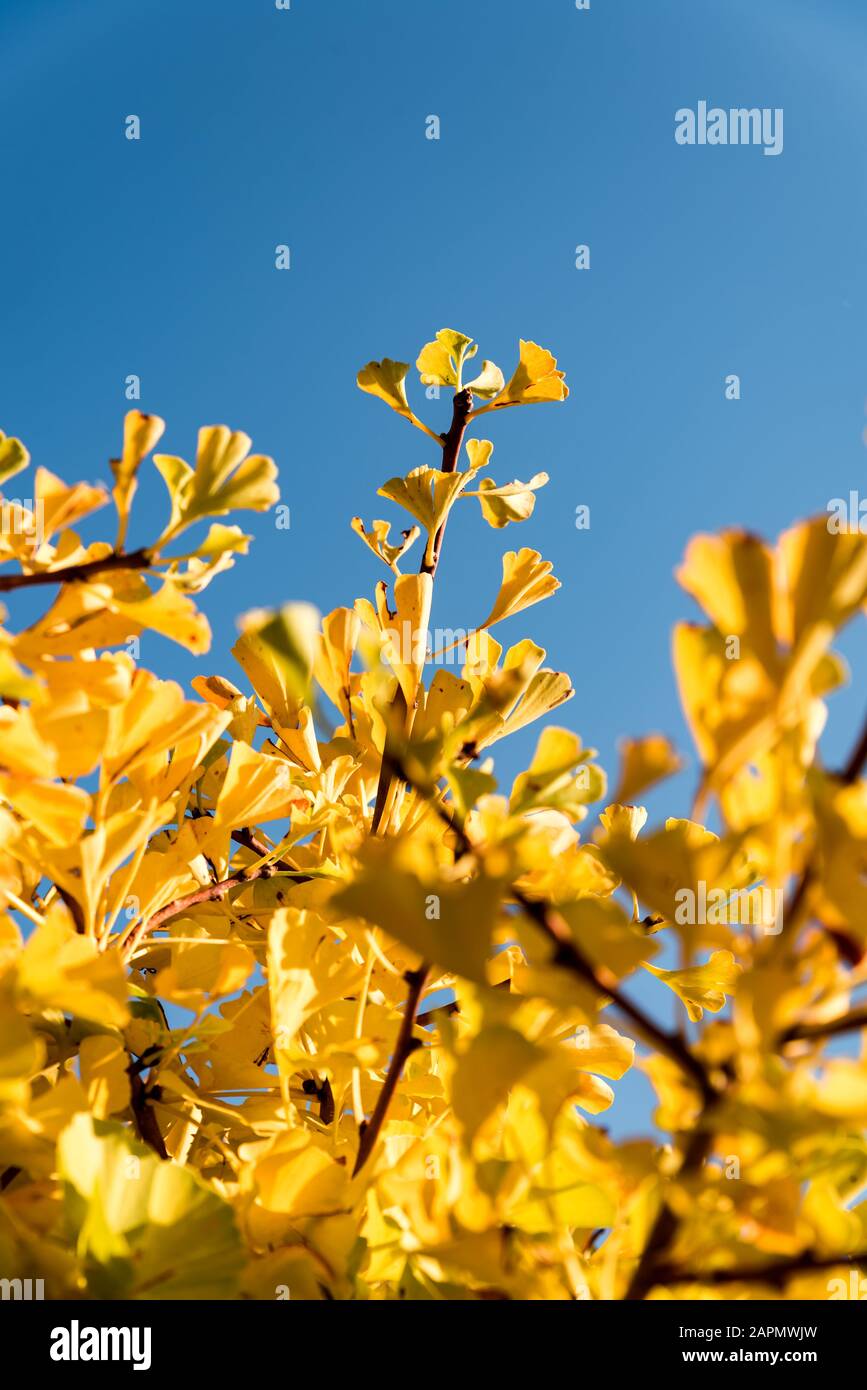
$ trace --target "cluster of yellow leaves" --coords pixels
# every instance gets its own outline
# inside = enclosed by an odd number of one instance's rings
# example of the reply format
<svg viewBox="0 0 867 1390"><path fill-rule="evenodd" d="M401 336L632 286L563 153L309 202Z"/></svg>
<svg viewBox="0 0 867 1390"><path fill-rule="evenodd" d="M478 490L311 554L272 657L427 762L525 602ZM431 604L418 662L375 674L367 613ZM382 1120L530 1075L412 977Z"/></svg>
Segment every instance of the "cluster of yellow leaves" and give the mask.
<svg viewBox="0 0 867 1390"><path fill-rule="evenodd" d="M470 635L456 664L426 644L440 537L452 506L471 495L494 528L528 520L546 474L499 486L485 475L494 445L470 438L464 468L419 467L379 488L412 522L394 544L387 521L351 525L391 572L392 585L324 616L297 602L246 615L236 644L237 676L199 675L191 699L116 649L147 627L202 652L210 637L193 597L249 543L236 526L213 523L195 548L178 555L172 545L194 523L275 502L274 465L224 426L201 431L194 468L172 455L153 459L170 491L170 518L152 546L124 550L139 469L164 432L162 420L131 412L113 469L116 541L84 543L72 528L110 498L107 490L35 473L32 506L0 535L0 591L52 582L58 590L43 617L0 641L0 1274L44 1279L49 1297L618 1299L629 1296L828 1296L828 1277L867 1253L867 1059L860 1044L830 1057L826 1046L867 982L867 789L858 760L840 776L822 768L817 752L828 693L846 677L833 638L867 603L867 539L808 521L771 546L739 532L694 539L678 576L706 618L675 630L675 671L702 768L696 817L648 829L643 794L682 766L672 744L658 733L625 741L613 801L593 751L559 724L542 726L530 765L506 788L498 784L490 746L558 709L573 691L528 637L504 649L489 630L557 591L551 564L530 547L507 552L489 614L459 614ZM473 395L467 422L506 406L564 400L568 390L551 354L525 341L509 382L491 361L465 383L473 340L444 329L417 356L421 384ZM643 1068L658 1096L658 1134L616 1144L599 1121L631 1066ZM357 383L443 445L409 408L406 364L384 359L363 368ZM29 464L23 445L0 435L0 486ZM422 532L427 537L418 575L398 568Z"/></svg>

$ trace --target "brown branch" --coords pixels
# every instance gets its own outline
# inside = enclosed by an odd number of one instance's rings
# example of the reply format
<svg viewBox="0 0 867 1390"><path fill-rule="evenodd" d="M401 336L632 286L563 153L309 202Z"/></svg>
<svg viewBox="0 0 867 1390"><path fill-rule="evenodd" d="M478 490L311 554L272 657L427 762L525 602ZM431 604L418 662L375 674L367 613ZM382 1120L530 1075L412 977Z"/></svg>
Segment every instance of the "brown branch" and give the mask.
<svg viewBox="0 0 867 1390"><path fill-rule="evenodd" d="M154 560L150 550L143 548L126 554L113 552L104 558L49 570L0 577L0 592L8 592L29 587L76 582L86 582L106 572L148 569Z"/></svg>
<svg viewBox="0 0 867 1390"><path fill-rule="evenodd" d="M442 472L451 473L455 471L473 402L472 392L465 389L454 394L452 421L448 432L441 436L443 445ZM387 729L372 821L372 833L377 834L386 809L395 774L392 755L394 739ZM439 561L446 524L447 516L435 536L430 561L427 557L427 546L422 557L419 573L435 576ZM393 702L397 723L403 724L407 711L405 698L399 684Z"/></svg>
<svg viewBox="0 0 867 1390"><path fill-rule="evenodd" d="M143 937L193 908L205 903L220 900L232 890L252 882L260 878L273 876L275 870L273 865L265 864L245 869L222 881L208 884L168 904L137 925L131 934L124 948L127 958L131 955ZM308 876L300 876L303 881L308 881Z"/></svg>
<svg viewBox="0 0 867 1390"><path fill-rule="evenodd" d="M231 838L237 843L261 857L269 855L272 851L266 843L260 839L248 828L239 828L231 832ZM284 858L279 858L273 861L273 867L284 872L291 873L296 876L294 882L298 884L312 881L312 876L302 874L292 862Z"/></svg>
<svg viewBox="0 0 867 1390"><path fill-rule="evenodd" d="M667 1203L663 1192L660 1197L661 1205L631 1281L625 1295L625 1301L640 1301L654 1284L660 1282L660 1256L669 1248L680 1225L680 1218ZM712 1133L702 1127L712 1107L712 1103L705 1103L690 1136L677 1176L678 1180L700 1170L709 1154L712 1142Z"/></svg>
<svg viewBox="0 0 867 1390"><path fill-rule="evenodd" d="M845 786L852 785L860 776L867 762L867 718L866 716L860 734L845 765L838 773L839 781ZM814 862L812 856L803 869L784 911L784 922L789 923L796 921L803 907L815 874ZM846 949L848 938L838 936L838 943L847 958L851 958L852 952ZM861 951L859 947L853 963L857 963L861 955Z"/></svg>
<svg viewBox="0 0 867 1390"><path fill-rule="evenodd" d="M554 906L544 901L531 899L514 883L508 891L512 899L541 929L555 946L553 963L575 974L598 994L608 997L622 1013L626 1015L647 1042L665 1052L696 1084L706 1105L716 1100L718 1093L702 1063L693 1055L680 1035L664 1031L620 990L613 975L604 968L597 970L575 942L568 924ZM460 855L477 855L477 849L459 818L433 798L430 790L419 783L402 759L395 759L395 768L404 781L427 799L431 808L457 838L457 847Z"/></svg>
<svg viewBox="0 0 867 1390"><path fill-rule="evenodd" d="M469 417L473 404L473 398L470 390L465 389L455 393L453 401L453 417L449 430L443 437L443 458L441 470L447 474L455 471ZM443 521L435 537L430 562L423 556L419 572L435 575L439 561L447 520L447 516Z"/></svg>
<svg viewBox="0 0 867 1390"><path fill-rule="evenodd" d="M169 1157L155 1113L150 1103L148 1088L135 1065L133 1064L127 1068L130 1080L131 1104L135 1128L139 1138L152 1149L164 1161Z"/></svg>
<svg viewBox="0 0 867 1390"><path fill-rule="evenodd" d="M727 1284L745 1282L759 1282L780 1285L793 1275L799 1273L821 1272L847 1265L867 1266L867 1251L851 1255L818 1256L809 1251L800 1255L776 1261L763 1267L755 1266L717 1269L709 1271L688 1271L673 1264L657 1266L656 1282L669 1284L679 1283Z"/></svg>
<svg viewBox="0 0 867 1390"><path fill-rule="evenodd" d="M795 1041L807 1041L818 1040L867 1027L867 1005L832 1020L792 1025L782 1034L779 1041L781 1045Z"/></svg>
<svg viewBox="0 0 867 1390"><path fill-rule="evenodd" d="M359 1116L360 1143L352 1175L356 1176L369 1157L375 1145L388 1111L391 1100L409 1056L421 1043L412 1035L416 1022L416 1012L430 969L428 963L423 963L417 970L406 972L405 977L409 987L406 1004L394 1052L390 1060L385 1080L380 1090L374 1111L368 1123Z"/></svg>

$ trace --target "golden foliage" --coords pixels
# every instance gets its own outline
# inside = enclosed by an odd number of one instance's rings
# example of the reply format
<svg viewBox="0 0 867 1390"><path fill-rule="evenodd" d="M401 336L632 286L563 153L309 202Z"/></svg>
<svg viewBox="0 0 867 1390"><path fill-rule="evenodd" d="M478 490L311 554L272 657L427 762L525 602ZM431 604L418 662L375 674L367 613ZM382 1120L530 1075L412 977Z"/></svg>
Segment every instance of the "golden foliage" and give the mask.
<svg viewBox="0 0 867 1390"><path fill-rule="evenodd" d="M625 741L614 802L593 751L561 724L543 726L529 767L501 789L488 747L561 707L573 690L528 637L504 650L488 630L556 592L551 564L530 547L507 551L489 615L468 633L457 672L431 660L427 628L448 513L471 496L495 529L528 519L547 474L499 486L487 476L493 444L464 434L487 411L567 398L564 376L548 351L524 341L510 381L491 361L464 384L473 340L444 328L418 354L420 383L454 391L453 427L440 437L409 408L406 364L386 358L362 368L357 383L430 437L441 455L378 489L412 519L394 544L387 520L351 526L391 573L368 597L321 617L305 603L245 615L234 676L198 675L194 698L137 666L123 646L148 629L201 654L210 638L195 596L249 546L238 526L213 522L194 548L179 553L176 538L201 521L276 502L275 465L225 426L201 430L194 466L167 454L152 459L169 489L169 519L153 545L124 550L139 471L164 431L161 419L130 412L109 491L36 472L33 513L4 504L0 592L52 585L51 603L25 629L0 629L0 1261L4 1277L43 1277L50 1297L275 1298L456 1298L828 1297L834 1276L867 1257L867 1063L861 1043L830 1057L828 1039L859 1036L867 943L867 738L839 774L823 767L817 751L828 695L846 676L833 639L867 602L867 538L806 521L771 545L738 531L693 539L677 577L706 616L674 631L674 668L702 767L695 816L648 829L641 794L683 766L668 738L652 733ZM659 1134L616 1144L597 1123L633 1064L656 1088ZM117 515L116 541L84 543L73 527L112 498ZM0 483L29 465L23 444L0 434ZM399 573L420 533L426 534L419 574Z"/></svg>

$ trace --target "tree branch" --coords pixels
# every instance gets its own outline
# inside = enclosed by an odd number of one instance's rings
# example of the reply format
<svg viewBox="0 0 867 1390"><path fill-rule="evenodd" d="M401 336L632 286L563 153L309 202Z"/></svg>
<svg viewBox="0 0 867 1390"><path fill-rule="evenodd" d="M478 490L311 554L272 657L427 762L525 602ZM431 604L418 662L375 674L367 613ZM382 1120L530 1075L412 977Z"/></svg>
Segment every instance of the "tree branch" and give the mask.
<svg viewBox="0 0 867 1390"><path fill-rule="evenodd" d="M818 1256L809 1251L800 1255L775 1261L763 1267L757 1266L717 1269L705 1272L684 1270L672 1264L658 1266L656 1273L656 1283L682 1283L727 1284L743 1282L759 1282L781 1285L788 1278L797 1273L821 1272L847 1265L867 1266L867 1251L852 1255Z"/></svg>
<svg viewBox="0 0 867 1390"><path fill-rule="evenodd" d="M472 392L466 389L454 394L452 421L448 432L442 436L443 452L441 471L451 473L455 471L473 402ZM389 766L392 740L387 730L371 827L374 834L378 832L389 801L389 796L394 778L394 768ZM430 560L428 560L426 546L418 573L435 576L439 561L447 517L443 522L435 536ZM397 713L397 719L402 723L405 719L407 711L402 689L399 685L393 703Z"/></svg>
<svg viewBox="0 0 867 1390"><path fill-rule="evenodd" d="M416 1012L430 969L429 964L423 963L417 970L406 972L405 977L409 987L405 1009L394 1051L370 1121L366 1122L359 1116L360 1143L352 1175L356 1176L366 1162L374 1148L407 1059L416 1048L422 1045L412 1034L416 1023Z"/></svg>
<svg viewBox="0 0 867 1390"><path fill-rule="evenodd" d="M30 587L86 581L97 578L101 573L117 571L129 571L146 569L153 563L153 556L149 550L143 548L126 554L114 552L101 559L66 566L51 570L0 577L0 594Z"/></svg>
<svg viewBox="0 0 867 1390"><path fill-rule="evenodd" d="M662 1029L625 995L621 992L613 975L604 968L597 970L575 942L568 924L552 904L530 898L514 884L508 890L511 898L541 929L555 945L554 963L572 972L597 993L610 998L617 1008L628 1017L647 1042L665 1052L698 1086L704 1104L708 1105L717 1099L719 1094L702 1063L691 1052L679 1034L669 1033ZM430 807L456 837L459 854L477 856L477 849L460 819L433 798L429 789L420 784L400 756L395 756L394 767L403 780L427 800Z"/></svg>
<svg viewBox="0 0 867 1390"><path fill-rule="evenodd" d="M284 870L276 870L273 864L263 864L244 869L222 881L208 884L166 905L138 924L131 933L124 947L125 955L129 958L141 940L148 934L176 917L201 904L222 899L232 890L264 877L271 877L277 872L288 872ZM299 874L298 879L304 882L309 881L309 876Z"/></svg>
<svg viewBox="0 0 867 1390"><path fill-rule="evenodd" d="M867 1027L867 1005L832 1020L791 1025L781 1036L779 1041L781 1045L794 1041L809 1041L832 1037L844 1033Z"/></svg>
<svg viewBox="0 0 867 1390"><path fill-rule="evenodd" d="M840 782L845 786L855 784L867 763L867 717L865 717L859 736L845 765L838 774ZM814 866L812 856L802 871L784 911L784 922L791 923L796 921L803 907L814 876ZM851 959L852 951L847 949L848 939L837 934L837 939L845 955ZM859 946L853 964L860 960L862 952Z"/></svg>
<svg viewBox="0 0 867 1390"><path fill-rule="evenodd" d="M465 389L455 393L453 401L453 417L449 430L443 437L443 458L441 470L447 474L455 471L469 417L473 404L472 392ZM446 526L447 516L443 521L435 537L430 562L423 556L419 572L435 575L438 564Z"/></svg>

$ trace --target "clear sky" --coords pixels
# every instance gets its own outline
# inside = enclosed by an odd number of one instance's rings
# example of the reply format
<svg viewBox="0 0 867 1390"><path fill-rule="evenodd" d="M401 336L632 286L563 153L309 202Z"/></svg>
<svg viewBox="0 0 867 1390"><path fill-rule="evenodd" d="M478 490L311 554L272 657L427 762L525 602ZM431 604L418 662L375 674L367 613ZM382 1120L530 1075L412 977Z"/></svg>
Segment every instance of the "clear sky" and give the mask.
<svg viewBox="0 0 867 1390"><path fill-rule="evenodd" d="M532 520L502 533L489 530L469 502L453 516L438 578L434 625L470 626L486 614L498 586L502 550L530 544L552 560L563 587L555 598L502 626L509 642L530 634L547 648L549 663L572 674L577 696L559 716L598 749L613 778L617 736L663 729L690 752L670 667L670 627L695 611L672 577L691 533L739 523L769 536L866 483L863 439L867 393L865 206L867 8L861 0L592 0L588 12L560 0L295 0L285 13L270 0L1 0L0 156L4 206L0 229L0 427L65 479L108 477L106 458L118 452L127 375L142 377L141 407L167 419L163 450L191 457L200 424L222 422L244 430L277 461L292 528L280 532L269 517L237 517L256 537L251 555L201 597L215 633L212 654L197 661L146 633L141 662L185 683L199 670L241 679L228 652L238 612L304 597L324 610L369 592L385 571L348 528L351 515L403 517L374 492L385 479L435 459L435 446L353 385L357 369L372 357L411 360L443 325L469 332L509 375L520 335L550 347L569 376L570 401L489 416L497 481L549 472ZM784 152L773 159L754 147L682 147L674 139L676 110L707 105L784 109ZM855 687L833 697L826 756L841 759L859 719L867 652L862 632L845 640ZM152 538L163 514L163 485L148 464L129 543ZM631 1073L610 1118L616 1132L632 1132L648 1113L646 1083ZM653 815L688 814L696 767L650 799ZM499 759L506 788L535 741L535 730ZM444 428L446 403L427 403L418 388L413 402L435 428ZM292 270L275 270L274 247L291 246ZM741 376L741 400L725 400L725 377ZM577 244L590 245L590 270L575 270ZM141 140L124 138L127 115L140 116ZM590 530L575 530L575 508L590 505ZM440 140L425 138L427 116L440 117Z"/></svg>

